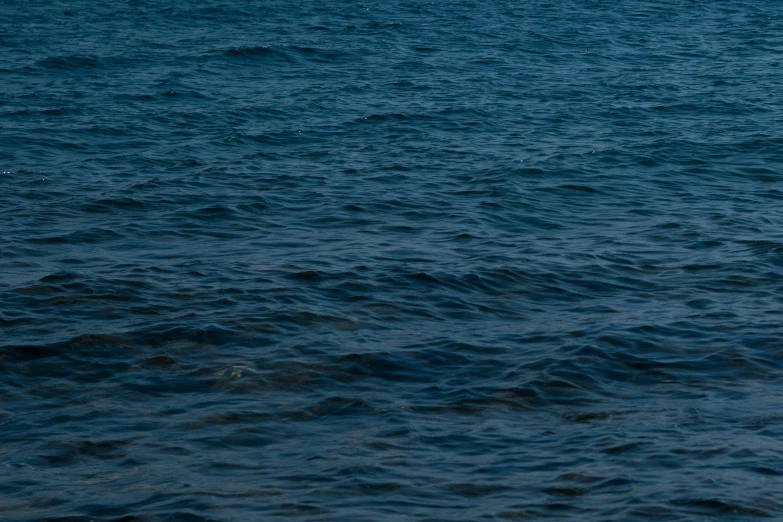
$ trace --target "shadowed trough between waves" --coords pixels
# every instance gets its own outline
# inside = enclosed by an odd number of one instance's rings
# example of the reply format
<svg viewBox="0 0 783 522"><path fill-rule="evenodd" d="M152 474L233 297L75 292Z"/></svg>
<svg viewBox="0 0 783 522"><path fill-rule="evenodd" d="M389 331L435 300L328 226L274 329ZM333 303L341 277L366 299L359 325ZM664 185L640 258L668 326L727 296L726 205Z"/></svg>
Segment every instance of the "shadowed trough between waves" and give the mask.
<svg viewBox="0 0 783 522"><path fill-rule="evenodd" d="M783 268L782 104L783 3L746 1L432 2L122 0L115 2L8 0L0 2L0 519L7 521L488 520L737 520L782 516Z"/></svg>

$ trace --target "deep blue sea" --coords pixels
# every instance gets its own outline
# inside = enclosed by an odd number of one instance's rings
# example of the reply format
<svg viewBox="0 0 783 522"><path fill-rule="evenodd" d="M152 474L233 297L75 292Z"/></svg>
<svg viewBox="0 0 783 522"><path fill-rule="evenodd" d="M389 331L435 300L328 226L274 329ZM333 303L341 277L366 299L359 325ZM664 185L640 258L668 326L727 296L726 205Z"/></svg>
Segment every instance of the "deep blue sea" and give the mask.
<svg viewBox="0 0 783 522"><path fill-rule="evenodd" d="M619 521L646 520L689 521L783 519L783 2L742 0L358 1L353 0L0 0L0 520L11 522L479 521L528 520Z"/></svg>

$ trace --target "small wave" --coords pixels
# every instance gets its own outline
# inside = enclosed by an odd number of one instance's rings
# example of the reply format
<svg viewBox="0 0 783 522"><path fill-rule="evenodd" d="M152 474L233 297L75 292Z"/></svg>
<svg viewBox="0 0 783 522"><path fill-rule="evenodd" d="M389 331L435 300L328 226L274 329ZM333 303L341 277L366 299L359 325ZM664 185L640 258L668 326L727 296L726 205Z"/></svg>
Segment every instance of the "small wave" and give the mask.
<svg viewBox="0 0 783 522"><path fill-rule="evenodd" d="M48 69L73 70L88 68L86 69L96 68L101 66L101 61L96 57L73 55L58 57L60 56L49 57L38 62L41 67Z"/></svg>
<svg viewBox="0 0 783 522"><path fill-rule="evenodd" d="M224 52L226 56L232 57L249 58L274 58L278 59L287 57L286 54L278 50L268 46L253 46L251 47L237 47L228 49Z"/></svg>

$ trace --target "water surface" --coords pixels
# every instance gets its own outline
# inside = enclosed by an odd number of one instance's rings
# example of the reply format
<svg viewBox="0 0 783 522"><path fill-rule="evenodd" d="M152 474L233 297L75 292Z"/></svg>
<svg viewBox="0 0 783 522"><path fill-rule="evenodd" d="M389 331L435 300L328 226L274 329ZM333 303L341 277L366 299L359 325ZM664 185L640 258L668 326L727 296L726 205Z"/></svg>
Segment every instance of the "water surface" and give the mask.
<svg viewBox="0 0 783 522"><path fill-rule="evenodd" d="M14 521L438 520L739 520L783 516L783 300L783 101L783 7L775 2L727 1L390 2L245 0L11 1L0 2L0 474L0 519Z"/></svg>

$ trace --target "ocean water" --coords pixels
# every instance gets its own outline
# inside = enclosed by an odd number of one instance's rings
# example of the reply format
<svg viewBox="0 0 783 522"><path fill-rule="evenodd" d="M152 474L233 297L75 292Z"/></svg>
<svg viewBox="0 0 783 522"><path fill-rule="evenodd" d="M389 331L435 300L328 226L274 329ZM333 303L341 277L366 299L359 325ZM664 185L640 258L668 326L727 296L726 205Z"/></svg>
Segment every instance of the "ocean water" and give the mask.
<svg viewBox="0 0 783 522"><path fill-rule="evenodd" d="M2 0L0 4L0 519L7 521L221 522L263 520L397 521L566 520L743 520L783 517L783 6L771 1L556 1L150 0Z"/></svg>

